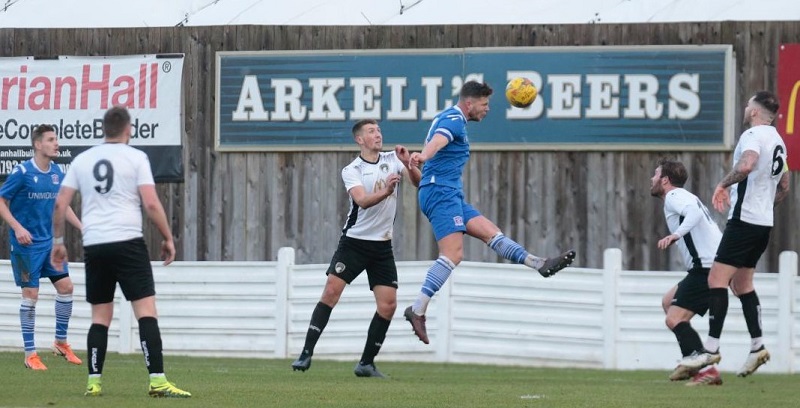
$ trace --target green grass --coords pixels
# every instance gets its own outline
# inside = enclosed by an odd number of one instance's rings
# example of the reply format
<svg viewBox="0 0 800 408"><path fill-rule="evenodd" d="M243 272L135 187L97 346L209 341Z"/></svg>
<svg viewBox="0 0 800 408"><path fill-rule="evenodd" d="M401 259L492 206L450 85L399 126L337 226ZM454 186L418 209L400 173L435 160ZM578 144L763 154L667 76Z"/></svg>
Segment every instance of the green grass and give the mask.
<svg viewBox="0 0 800 408"><path fill-rule="evenodd" d="M388 380L354 377L352 370L355 362L315 360L310 370L304 373L291 371L289 360L205 358L166 356L166 370L169 379L194 394L189 400L158 400L147 397L147 375L142 356L110 354L106 361L103 379L103 396L96 398L83 397L87 371L85 366L73 366L42 350L42 357L49 370L43 373L24 369L21 352L0 352L0 407L150 407L348 407L607 407L768 407L773 408L798 406L797 387L800 376L760 374L744 379L735 377L734 373L723 373L724 384L720 387L688 387L667 381L667 371L614 371L444 364L379 362L378 367L389 376Z"/></svg>

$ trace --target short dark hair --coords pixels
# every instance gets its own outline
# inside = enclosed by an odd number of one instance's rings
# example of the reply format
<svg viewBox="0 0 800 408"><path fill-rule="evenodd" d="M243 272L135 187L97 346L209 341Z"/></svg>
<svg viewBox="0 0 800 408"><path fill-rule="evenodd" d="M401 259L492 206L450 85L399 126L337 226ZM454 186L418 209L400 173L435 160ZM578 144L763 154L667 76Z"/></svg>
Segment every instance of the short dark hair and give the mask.
<svg viewBox="0 0 800 408"><path fill-rule="evenodd" d="M378 124L378 121L374 119L363 119L358 121L354 124L354 125L352 129L352 133L354 137L360 132L363 127L369 124L376 125Z"/></svg>
<svg viewBox="0 0 800 408"><path fill-rule="evenodd" d="M473 98L487 97L492 95L493 90L488 84L472 80L465 83L462 87L460 93L460 98L475 97Z"/></svg>
<svg viewBox="0 0 800 408"><path fill-rule="evenodd" d="M676 187L683 187L688 179L688 174L684 165L678 161L665 158L659 159L658 165L661 169L661 176L669 179L671 184Z"/></svg>
<svg viewBox="0 0 800 408"><path fill-rule="evenodd" d="M773 115L776 115L779 109L779 101L777 97L772 93L768 91L757 91L753 97L753 101L756 102L762 106Z"/></svg>
<svg viewBox="0 0 800 408"><path fill-rule="evenodd" d="M35 127L32 134L31 139L31 145L34 146L35 141L41 141L45 132L55 132L55 129L52 125L42 124Z"/></svg>
<svg viewBox="0 0 800 408"><path fill-rule="evenodd" d="M103 127L106 137L112 137L112 138L120 136L122 133L131 122L131 117L127 109L121 106L114 106L105 113L103 120Z"/></svg>

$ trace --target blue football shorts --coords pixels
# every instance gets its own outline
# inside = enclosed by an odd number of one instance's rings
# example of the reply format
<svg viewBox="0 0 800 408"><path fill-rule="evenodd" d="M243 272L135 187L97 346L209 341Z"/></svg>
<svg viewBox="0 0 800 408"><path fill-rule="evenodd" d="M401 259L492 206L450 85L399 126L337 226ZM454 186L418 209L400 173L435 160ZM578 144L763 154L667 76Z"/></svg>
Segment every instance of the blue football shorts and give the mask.
<svg viewBox="0 0 800 408"><path fill-rule="evenodd" d="M50 264L50 250L30 252L11 251L11 263L16 285L19 287L38 288L40 279L45 278L49 278L53 282L68 276L68 268L65 262L63 271L59 272Z"/></svg>
<svg viewBox="0 0 800 408"><path fill-rule="evenodd" d="M431 223L436 240L438 241L450 234L458 232L466 233L466 224L472 219L481 215L480 212L464 201L463 190L450 187L430 184L420 188L418 194L419 204L422 211Z"/></svg>

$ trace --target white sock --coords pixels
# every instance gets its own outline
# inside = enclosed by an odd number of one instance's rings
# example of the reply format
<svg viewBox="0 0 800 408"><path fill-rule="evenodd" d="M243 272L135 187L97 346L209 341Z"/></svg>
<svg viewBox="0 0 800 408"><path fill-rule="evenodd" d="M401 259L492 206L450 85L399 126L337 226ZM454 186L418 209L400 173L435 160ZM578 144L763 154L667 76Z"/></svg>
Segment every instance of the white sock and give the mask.
<svg viewBox="0 0 800 408"><path fill-rule="evenodd" d="M530 254L524 259L524 264L529 267L537 270L541 268L544 264L545 260L545 258L541 258Z"/></svg>
<svg viewBox="0 0 800 408"><path fill-rule="evenodd" d="M719 349L719 340L718 338L714 338L709 336L706 340L704 346L704 348L708 351L712 353L717 353Z"/></svg>
<svg viewBox="0 0 800 408"><path fill-rule="evenodd" d="M416 315L421 316L425 315L428 305L432 297L430 297L421 292L420 292L417 298L412 306L412 310Z"/></svg>

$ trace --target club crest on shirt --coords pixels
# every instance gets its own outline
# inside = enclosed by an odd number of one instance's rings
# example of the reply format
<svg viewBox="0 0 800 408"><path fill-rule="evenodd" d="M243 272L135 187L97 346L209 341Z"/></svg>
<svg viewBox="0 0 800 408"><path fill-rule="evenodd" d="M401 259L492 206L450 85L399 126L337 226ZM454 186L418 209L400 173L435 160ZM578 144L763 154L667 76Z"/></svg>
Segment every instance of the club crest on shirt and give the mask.
<svg viewBox="0 0 800 408"><path fill-rule="evenodd" d="M337 262L334 267L335 272L338 274L342 273L345 269L347 267L341 262Z"/></svg>
<svg viewBox="0 0 800 408"><path fill-rule="evenodd" d="M389 168L388 164L384 163L383 162L380 166L380 170L384 173L388 173L389 172Z"/></svg>
<svg viewBox="0 0 800 408"><path fill-rule="evenodd" d="M461 216L455 216L454 218L453 216L454 225L457 226L464 226L463 219Z"/></svg>
<svg viewBox="0 0 800 408"><path fill-rule="evenodd" d="M59 183L59 178L58 174L52 174L51 177L52 183L56 185L60 184Z"/></svg>
<svg viewBox="0 0 800 408"><path fill-rule="evenodd" d="M33 177L34 183L38 183L38 176L35 176Z"/></svg>

